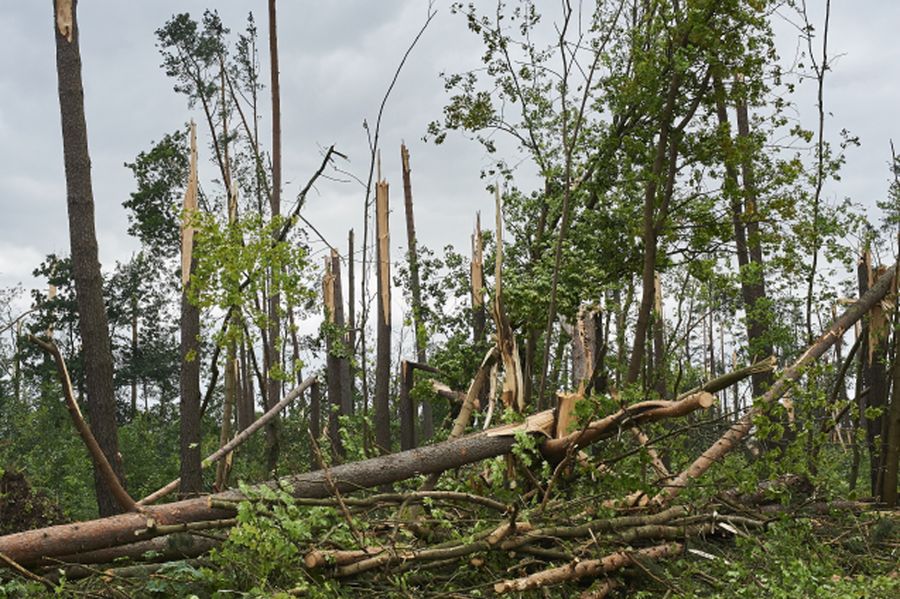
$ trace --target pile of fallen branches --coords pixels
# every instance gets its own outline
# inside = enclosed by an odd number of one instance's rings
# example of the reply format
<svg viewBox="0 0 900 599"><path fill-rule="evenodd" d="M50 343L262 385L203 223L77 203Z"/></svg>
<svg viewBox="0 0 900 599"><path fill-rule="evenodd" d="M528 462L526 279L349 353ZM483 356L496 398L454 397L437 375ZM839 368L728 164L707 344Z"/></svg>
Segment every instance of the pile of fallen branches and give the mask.
<svg viewBox="0 0 900 599"><path fill-rule="evenodd" d="M644 401L622 407L582 424L572 424L572 401L561 401L557 409L534 414L521 422L462 437L497 350L489 352L465 397L449 439L442 443L273 481L260 487L282 490L297 502L338 506L352 528L353 510L399 509L393 518L378 514L385 523L400 522L412 532L422 528L428 502L448 503L457 511L475 507L482 512L468 520L477 523L463 537L422 541L400 542L397 534L370 539L354 534L358 547L310 547L305 567L341 579L386 571L400 572L414 568L454 566L474 555L528 556L493 583L495 593L532 589L599 575L681 552L692 539L719 534L747 534L766 525L766 519L743 514L744 507L733 502L690 508L672 503L688 485L721 459L749 434L758 415L788 392L809 365L831 347L838 338L889 292L894 270L890 270L850 307L796 360L735 424L681 473L670 475L638 427L663 419L681 418L714 405L713 393L762 368L773 368L770 360L715 380L672 401ZM167 559L200 556L222 537L208 532L234 526L237 504L248 497L236 490L160 505L149 505L174 487L174 483L138 503L125 496L121 502L128 513L92 521L57 526L0 537L0 559L18 573L55 564L95 564L143 554L150 548ZM599 517L586 508L573 514L570 507L584 502L552 500L550 491L566 472L591 464L582 448L621 434L629 428L649 456L662 484L653 497L637 492L623 501L626 508L640 507L640 512ZM533 502L506 504L490 498L434 490L440 473L504 455L511 465L513 451L523 434L552 468L550 479L528 483L542 495L535 508ZM428 477L417 494L349 497L354 493L422 476ZM457 525L467 521L460 512L442 518ZM172 544L175 535L189 535L190 543ZM518 469L526 476L535 476L526 468ZM284 400L299 394L299 387ZM397 531L400 524L385 527Z"/></svg>

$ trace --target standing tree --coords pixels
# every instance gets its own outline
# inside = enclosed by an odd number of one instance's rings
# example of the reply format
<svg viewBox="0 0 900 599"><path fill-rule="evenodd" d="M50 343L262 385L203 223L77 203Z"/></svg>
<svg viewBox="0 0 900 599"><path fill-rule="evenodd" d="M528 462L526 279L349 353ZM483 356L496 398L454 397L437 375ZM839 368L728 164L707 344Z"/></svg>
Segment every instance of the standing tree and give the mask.
<svg viewBox="0 0 900 599"><path fill-rule="evenodd" d="M122 480L122 468L119 456L112 358L94 220L94 206L86 125L77 22L77 0L55 0L55 32L58 93L60 105L71 251L86 378L87 407L93 433L118 478ZM101 515L116 514L121 510L95 465L94 476L98 507Z"/></svg>

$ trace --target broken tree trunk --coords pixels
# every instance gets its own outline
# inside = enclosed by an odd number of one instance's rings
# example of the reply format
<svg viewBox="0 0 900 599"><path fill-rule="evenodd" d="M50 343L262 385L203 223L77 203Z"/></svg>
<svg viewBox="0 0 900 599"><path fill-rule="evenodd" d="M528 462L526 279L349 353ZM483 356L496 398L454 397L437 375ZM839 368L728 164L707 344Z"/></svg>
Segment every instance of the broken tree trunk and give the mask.
<svg viewBox="0 0 900 599"><path fill-rule="evenodd" d="M190 282L195 263L193 255L194 237L194 227L193 220L198 209L198 187L196 125L191 121L190 130L190 168L188 182L183 201L183 215L181 235L182 282L180 333L180 439L181 443L180 468L181 492L186 493L196 493L202 490L202 480L200 464L201 455L200 450L201 432L200 428L201 414L199 337L200 333L200 309L189 300Z"/></svg>
<svg viewBox="0 0 900 599"><path fill-rule="evenodd" d="M502 276L503 247L502 234L503 223L501 197L498 185L495 189L496 219L495 289L493 309L493 315L497 331L497 347L499 351L504 372L503 388L501 394L502 401L506 407L521 412L525 410L523 373L515 336L503 303Z"/></svg>
<svg viewBox="0 0 900 599"><path fill-rule="evenodd" d="M752 430L754 418L760 415L767 405L776 401L789 391L790 387L802 374L805 367L825 353L843 333L865 314L888 293L892 286L895 270L891 268L863 295L836 320L831 325L821 337L814 343L789 367L782 374L763 396L757 399L753 408L739 420L717 441L700 456L685 470L673 479L670 484L656 495L654 502L663 504L678 496L688 483L702 475L715 463L734 448Z"/></svg>
<svg viewBox="0 0 900 599"><path fill-rule="evenodd" d="M350 379L349 360L347 354L341 278L339 254L332 249L330 257L326 258L326 265L323 287L325 309L327 322L332 326L326 331L328 396L330 405L328 422L329 434L333 455L343 455L343 449L340 438L338 417L352 415L352 401L350 393Z"/></svg>
<svg viewBox="0 0 900 599"><path fill-rule="evenodd" d="M475 230L471 238L472 254L470 268L471 300L473 335L473 343L477 345L483 341L484 337L486 321L486 316L484 300L483 246L479 211L476 215Z"/></svg>
<svg viewBox="0 0 900 599"><path fill-rule="evenodd" d="M411 173L409 161L409 153L405 144L401 144L401 157L406 223L411 296L417 360L421 365L427 363L426 354L427 337L423 317L415 226L411 185ZM428 401L422 404L421 425L421 437L423 441L429 441L433 435L433 419L431 405Z"/></svg>
<svg viewBox="0 0 900 599"><path fill-rule="evenodd" d="M376 234L377 282L378 286L376 323L376 374L374 406L375 410L375 441L379 451L383 454L390 453L391 445L389 384L391 372L390 364L391 358L391 295L389 241L389 187L387 182L382 180L376 183Z"/></svg>
<svg viewBox="0 0 900 599"><path fill-rule="evenodd" d="M335 490L344 493L385 485L419 475L436 474L493 457L509 454L515 445L517 431L548 436L553 423L552 409L533 415L520 425L506 425L487 431L433 445L337 466L330 469L286 477L265 485L285 487L296 498L331 498ZM129 544L180 531L231 518L235 511L211 506L243 500L243 495L235 489L210 496L188 499L158 506L146 506L141 513L130 513L92 521L61 525L0 537L0 552L21 565L30 565L41 559ZM707 393L678 402L643 402L630 407L627 417L608 418L592 423L590 436L568 437L582 447L588 439L596 440L617 435L620 427L686 414L707 404L703 399L712 397ZM567 453L567 439L553 440L547 439L540 446L541 451L552 456ZM478 389L470 389L474 398Z"/></svg>

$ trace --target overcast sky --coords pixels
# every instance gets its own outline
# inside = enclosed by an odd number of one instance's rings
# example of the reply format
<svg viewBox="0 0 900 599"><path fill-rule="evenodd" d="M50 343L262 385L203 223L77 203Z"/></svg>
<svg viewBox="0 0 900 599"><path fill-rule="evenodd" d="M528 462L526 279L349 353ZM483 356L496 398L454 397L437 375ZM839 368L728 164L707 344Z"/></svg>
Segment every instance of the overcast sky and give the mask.
<svg viewBox="0 0 900 599"><path fill-rule="evenodd" d="M281 54L285 196L290 201L320 161L322 148L332 144L351 158L347 168L364 179L368 161L363 119L374 122L380 100L404 50L426 19L426 0L331 0L327 2L283 1L279 3L279 41ZM123 163L190 118L183 96L177 95L162 70L153 32L177 11L188 11L198 18L205 7L216 7L227 26L240 30L250 9L256 14L263 47L266 42L265 1L81 0L79 8L86 106L101 260L107 270L118 260L127 260L138 244L127 235L127 218L121 205L135 185ZM46 285L31 278L31 272L48 252L68 253L65 194L50 1L0 0L0 288L22 282L27 288ZM404 139L411 151L419 240L436 249L449 242L466 251L476 209L492 214L492 202L478 173L490 160L476 143L452 136L441 147L421 141L428 122L439 117L446 98L438 73L477 67L480 47L460 16L450 14L448 2L436 2L438 14L404 69L384 116L382 139L384 173L392 184L394 256L402 256L403 248L399 144ZM851 150L841 183L828 185L825 196L830 202L848 196L868 205L884 197L888 182L889 139L899 137L900 73L900 3L895 0L834 1L831 34L832 53L841 55L827 79L828 137L834 141L841 127L860 137L863 147ZM334 243L344 247L349 226L361 233L362 190L355 184L323 182L303 213ZM802 119L811 126L816 109L810 92L798 95ZM778 24L782 53L793 54L795 34L787 25ZM559 3L549 0L537 3L552 14ZM211 163L201 163L208 177L215 175ZM821 6L825 0L809 0L810 5Z"/></svg>

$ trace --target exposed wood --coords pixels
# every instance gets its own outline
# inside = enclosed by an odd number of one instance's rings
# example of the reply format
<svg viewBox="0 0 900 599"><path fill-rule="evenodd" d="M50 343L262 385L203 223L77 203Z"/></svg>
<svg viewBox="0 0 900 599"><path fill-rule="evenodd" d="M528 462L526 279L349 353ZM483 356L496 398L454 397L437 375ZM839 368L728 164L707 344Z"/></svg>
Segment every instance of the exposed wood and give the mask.
<svg viewBox="0 0 900 599"><path fill-rule="evenodd" d="M378 290L377 297L376 342L376 376L374 406L375 410L374 424L375 428L375 440L379 453L391 453L390 408L389 392L391 371L391 299L389 219L389 187L387 181L378 181L376 185L376 228L377 250L376 254Z"/></svg>
<svg viewBox="0 0 900 599"><path fill-rule="evenodd" d="M520 412L524 410L524 389L523 374L517 346L515 336L503 303L502 275L503 247L502 233L503 221L501 197L499 187L495 187L496 231L495 287L493 309L493 315L497 331L496 345L499 350L504 372L504 378L501 397L506 407Z"/></svg>
<svg viewBox="0 0 900 599"><path fill-rule="evenodd" d="M180 530L189 530L192 523L229 519L235 510L213 506L240 501L243 497L239 491L229 490L212 496L188 499L158 506L146 506L141 514L131 513L91 521L60 525L0 537L0 551L19 563L29 565L40 559L138 542ZM329 470L328 477L339 492L346 493L381 486L419 475L436 474L489 458L508 454L516 444L516 435L519 430L547 436L552 426L553 418L552 410L531 416L521 425L506 425L493 430L406 451L333 467ZM683 415L708 403L702 398L713 398L708 393L682 402L646 402L635 405L628 419L604 419L606 427L590 437L595 440L614 435L623 422L640 423L666 417ZM323 470L283 478L266 484L280 486L299 498L325 498L333 495ZM540 446L541 451L550 456L567 453L566 439L554 440L547 439ZM589 436L570 437L571 441L584 447ZM478 393L476 388L471 388L472 396Z"/></svg>
<svg viewBox="0 0 900 599"><path fill-rule="evenodd" d="M205 468L218 461L229 454L275 417L288 405L302 395L303 391L316 381L316 377L310 377L290 392L277 404L248 427L233 438L225 445L202 461L201 467ZM147 505L151 504L175 490L178 486L180 479L176 479L139 501L137 505Z"/></svg>
<svg viewBox="0 0 900 599"><path fill-rule="evenodd" d="M198 185L196 125L191 121L190 130L190 166L188 181L183 201L182 234L182 281L180 335L180 431L181 453L180 470L181 492L186 494L200 492L202 487L200 442L201 438L200 349L200 309L190 299L190 275L196 263L193 256L194 232L193 222L198 210Z"/></svg>
<svg viewBox="0 0 900 599"><path fill-rule="evenodd" d="M451 441L461 438L471 419L472 413L477 401L488 381L492 369L498 358L498 351L494 345L489 349L473 379L463 401L460 411L457 415L447 441ZM421 487L419 491L432 491L436 486L440 476L440 472L435 472L428 477Z"/></svg>
<svg viewBox="0 0 900 599"><path fill-rule="evenodd" d="M889 269L877 282L836 320L832 323L822 336L811 346L789 367L781 375L762 397L756 399L754 407L741 418L717 441L700 456L686 469L676 476L667 487L658 493L654 499L655 503L665 503L678 496L691 481L701 476L714 464L720 460L738 444L751 430L754 418L761 414L767 404L773 403L782 397L802 374L807 366L827 351L842 334L865 314L888 293L892 285L895 270Z"/></svg>
<svg viewBox="0 0 900 599"><path fill-rule="evenodd" d="M87 448L96 469L102 473L105 483L110 489L119 505L123 511L138 511L138 506L121 484L113 469L91 431L84 419L74 395L72 385L65 362L57 346L51 341L44 341L31 334L30 339L53 358L64 394L66 405L76 429L84 442Z"/></svg>

